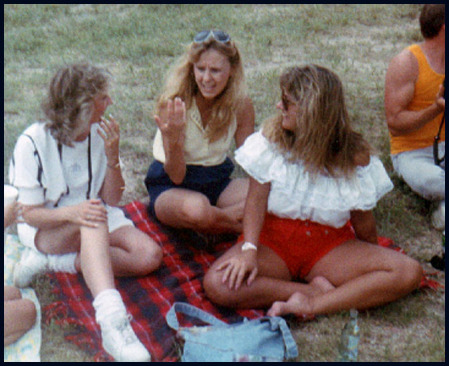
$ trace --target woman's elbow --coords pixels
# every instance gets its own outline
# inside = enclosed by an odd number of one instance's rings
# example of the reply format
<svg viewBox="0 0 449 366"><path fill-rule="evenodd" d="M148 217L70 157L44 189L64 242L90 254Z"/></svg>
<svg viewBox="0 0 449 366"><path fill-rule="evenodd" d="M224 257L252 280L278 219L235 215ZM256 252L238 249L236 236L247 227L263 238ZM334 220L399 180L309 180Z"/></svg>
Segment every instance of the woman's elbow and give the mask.
<svg viewBox="0 0 449 366"><path fill-rule="evenodd" d="M403 129L401 128L400 127L400 123L397 117L395 116L388 116L387 114L386 120L388 128L389 133L394 137L403 135L404 133Z"/></svg>
<svg viewBox="0 0 449 366"><path fill-rule="evenodd" d="M392 127L389 127L389 131L391 135L391 136L395 137L403 135L403 133L399 130Z"/></svg>
<svg viewBox="0 0 449 366"><path fill-rule="evenodd" d="M184 170L182 171L178 171L174 172L166 171L167 174L172 182L176 185L181 185L184 180L186 173L186 171Z"/></svg>
<svg viewBox="0 0 449 366"><path fill-rule="evenodd" d="M176 185L181 185L184 180L184 177L179 176L181 177L173 176L175 177L170 177L171 181Z"/></svg>
<svg viewBox="0 0 449 366"><path fill-rule="evenodd" d="M118 206L121 200L123 194L123 190L121 188L120 192L119 192L112 194L100 196L105 204L112 207Z"/></svg>

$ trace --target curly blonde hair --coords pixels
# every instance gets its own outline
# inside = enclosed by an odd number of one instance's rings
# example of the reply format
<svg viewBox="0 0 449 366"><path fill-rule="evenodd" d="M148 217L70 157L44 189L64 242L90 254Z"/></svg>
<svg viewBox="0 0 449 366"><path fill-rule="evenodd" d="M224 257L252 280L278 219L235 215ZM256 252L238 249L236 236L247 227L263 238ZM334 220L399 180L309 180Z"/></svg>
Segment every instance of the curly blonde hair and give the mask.
<svg viewBox="0 0 449 366"><path fill-rule="evenodd" d="M231 40L225 43L219 42L212 38L202 43L192 43L188 46L184 55L180 58L175 66L170 70L166 81L165 88L156 105L156 114L159 114L160 109L164 107L167 101L179 97L185 102L187 111L191 108L193 103L193 99L199 90L195 80L194 71L194 64L198 62L203 52L212 49L216 50L228 58L231 66L232 73L224 90L216 99L211 111L211 115L206 128L206 135L210 142L214 142L227 133L229 126L235 117L236 111L246 95L246 89L242 62L240 53L235 43Z"/></svg>
<svg viewBox="0 0 449 366"><path fill-rule="evenodd" d="M107 90L109 86L110 74L107 70L93 66L87 63L81 63L62 67L55 74L51 80L49 85L48 94L42 104L42 108L47 119L46 126L50 131L52 135L59 143L73 147L73 132L79 124L91 120L93 101L95 96Z"/></svg>
<svg viewBox="0 0 449 366"><path fill-rule="evenodd" d="M318 174L328 174L335 177L342 175L348 177L353 173L360 160L356 157L369 156L371 148L362 135L352 129L345 103L343 87L341 81L335 73L323 67L316 65L308 65L301 67L293 67L286 70L280 77L280 89L292 98L298 106L298 113L296 117L296 128L293 132L285 130L281 125L282 117L280 113L266 121L263 126L263 133L267 139L276 145L280 152L284 153L289 161L294 162L301 161L312 176Z"/></svg>

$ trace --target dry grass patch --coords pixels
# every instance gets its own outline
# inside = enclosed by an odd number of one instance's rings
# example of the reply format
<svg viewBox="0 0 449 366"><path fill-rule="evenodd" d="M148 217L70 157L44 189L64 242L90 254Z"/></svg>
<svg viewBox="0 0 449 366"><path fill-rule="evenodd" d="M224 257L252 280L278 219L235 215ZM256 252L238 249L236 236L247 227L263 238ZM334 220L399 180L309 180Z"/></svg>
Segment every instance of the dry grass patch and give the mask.
<svg viewBox="0 0 449 366"><path fill-rule="evenodd" d="M257 126L273 113L280 96L278 77L286 67L304 63L317 63L332 69L342 78L345 87L349 111L357 127L377 150L395 184L395 189L381 200L375 211L379 235L390 237L428 270L435 273L426 261L441 251L441 234L430 227L429 205L410 191L392 172L383 102L384 79L389 60L406 46L420 39L417 17L421 6L416 4L283 4L276 5L242 4L227 5L221 4L74 4L5 4L4 12L4 171L7 178L8 164L16 138L22 130L40 116L39 106L47 83L56 68L65 63L86 60L110 68L115 78L111 92L115 102L109 111L121 123L121 157L124 164L123 174L127 185L122 204L147 196L143 181L152 157L152 143L155 131L152 110L168 69L197 31L210 28L225 28L238 43L242 52L249 93L255 104ZM361 334L359 353L360 361L384 362L405 361L445 361L445 291L416 291L391 305L359 314ZM288 321L298 343L300 355L297 361L334 361L340 333L349 316L347 311L303 323L292 320ZM63 339L64 333L73 329L43 324L42 361L93 361L91 357ZM52 302L51 285L44 276L34 283L40 301L43 306ZM438 272L435 278L444 284L446 274ZM243 176L243 171L237 167L234 176Z"/></svg>

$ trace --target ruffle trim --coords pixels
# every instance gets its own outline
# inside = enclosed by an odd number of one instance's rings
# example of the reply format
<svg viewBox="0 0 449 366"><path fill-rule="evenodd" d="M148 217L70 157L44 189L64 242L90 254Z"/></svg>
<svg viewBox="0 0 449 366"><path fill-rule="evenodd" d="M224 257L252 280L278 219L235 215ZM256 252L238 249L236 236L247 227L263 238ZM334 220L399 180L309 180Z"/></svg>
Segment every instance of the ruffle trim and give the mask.
<svg viewBox="0 0 449 366"><path fill-rule="evenodd" d="M288 162L270 143L259 131L247 138L242 147L235 152L235 159L248 174L262 184L270 182L275 196L279 198L290 207L301 208L306 211L310 211L314 209L336 211L369 210L375 207L379 199L393 189L393 185L379 158L371 155L370 163L364 167L358 167L355 176L349 181L343 178L336 179L323 175L319 175L314 178L306 171L302 165Z"/></svg>

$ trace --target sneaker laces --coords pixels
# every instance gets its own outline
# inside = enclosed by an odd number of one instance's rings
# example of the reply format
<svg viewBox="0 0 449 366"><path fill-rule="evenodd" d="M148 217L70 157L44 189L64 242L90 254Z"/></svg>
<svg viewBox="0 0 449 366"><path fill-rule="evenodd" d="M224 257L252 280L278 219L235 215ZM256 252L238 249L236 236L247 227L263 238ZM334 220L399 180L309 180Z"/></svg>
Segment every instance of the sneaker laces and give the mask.
<svg viewBox="0 0 449 366"><path fill-rule="evenodd" d="M126 345L131 344L135 342L136 340L136 336L134 332L130 323L131 322L133 318L131 314L127 313L126 315L122 317L111 322L112 327L113 327L118 330L123 337Z"/></svg>

